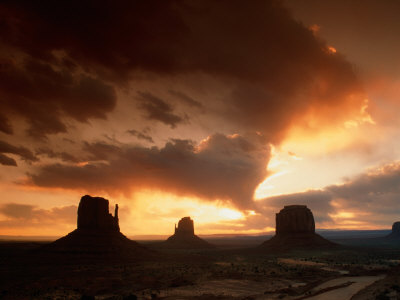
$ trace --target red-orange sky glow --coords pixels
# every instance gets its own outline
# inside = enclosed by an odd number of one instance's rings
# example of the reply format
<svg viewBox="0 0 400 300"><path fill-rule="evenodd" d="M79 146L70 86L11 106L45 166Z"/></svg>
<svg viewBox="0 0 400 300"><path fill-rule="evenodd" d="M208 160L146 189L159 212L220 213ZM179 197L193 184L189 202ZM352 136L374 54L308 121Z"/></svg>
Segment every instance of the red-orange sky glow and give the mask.
<svg viewBox="0 0 400 300"><path fill-rule="evenodd" d="M184 0L96 2L22 1L2 1L0 10L0 235L62 236L75 228L78 201L82 195L102 196L119 205L121 231L130 236L171 234L174 225L181 217L192 216L197 234L238 233L257 234L274 231L276 213L287 204L305 204L313 211L317 228L332 229L387 229L400 218L400 135L398 123L400 111L400 36L399 2L371 0L362 1L222 0L188 1Z"/></svg>

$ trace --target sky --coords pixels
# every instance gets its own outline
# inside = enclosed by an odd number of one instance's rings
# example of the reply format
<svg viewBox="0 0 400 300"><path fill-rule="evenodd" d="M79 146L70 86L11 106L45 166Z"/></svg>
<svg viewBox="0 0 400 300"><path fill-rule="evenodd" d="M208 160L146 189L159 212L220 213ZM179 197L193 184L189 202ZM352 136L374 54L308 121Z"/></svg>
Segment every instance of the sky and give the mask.
<svg viewBox="0 0 400 300"><path fill-rule="evenodd" d="M321 1L313 0L195 1L189 0L107 1L17 1L0 2L0 235L41 236L62 236L76 228L76 212L80 197L86 194L108 198L111 208L118 202L121 231L130 236L173 234L174 225L181 217L192 216L197 234L257 234L275 231L275 215L284 205L305 204L313 211L317 229L387 229L400 218L400 42L400 2L388 0Z"/></svg>

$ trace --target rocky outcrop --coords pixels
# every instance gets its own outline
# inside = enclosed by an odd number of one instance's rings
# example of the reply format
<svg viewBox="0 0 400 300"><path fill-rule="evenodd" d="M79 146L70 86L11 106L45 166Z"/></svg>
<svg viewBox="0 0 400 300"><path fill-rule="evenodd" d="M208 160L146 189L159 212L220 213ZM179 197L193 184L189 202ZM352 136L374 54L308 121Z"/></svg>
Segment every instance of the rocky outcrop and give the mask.
<svg viewBox="0 0 400 300"><path fill-rule="evenodd" d="M315 224L312 212L304 205L293 205L289 206L285 206L276 216L276 235L284 234L299 233L304 233L308 232L311 233L315 233Z"/></svg>
<svg viewBox="0 0 400 300"><path fill-rule="evenodd" d="M143 257L148 253L147 249L136 242L129 239L120 232L118 214L118 205L115 206L115 213L113 217L109 212L109 200L99 197L93 197L86 195L81 198L78 208L77 229L65 236L48 245L44 246L42 250L54 253L54 252L67 254L90 255L96 254L101 257L108 254L112 257L116 258L121 257L125 254Z"/></svg>
<svg viewBox="0 0 400 300"><path fill-rule="evenodd" d="M77 228L80 229L94 230L113 231L120 231L119 225L118 212L118 204L116 204L115 209L115 214L113 217L109 212L109 200L99 197L93 197L86 195L81 198L78 209Z"/></svg>
<svg viewBox="0 0 400 300"><path fill-rule="evenodd" d="M315 224L313 215L310 209L309 209L304 205L292 205L290 206L285 206L280 212L276 214L276 235L269 240L266 241L259 247L274 250L288 250L300 248L307 248L330 247L336 245L315 233Z"/></svg>
<svg viewBox="0 0 400 300"><path fill-rule="evenodd" d="M392 231L387 237L391 239L400 239L400 222L397 222L393 223L392 227Z"/></svg>
<svg viewBox="0 0 400 300"><path fill-rule="evenodd" d="M178 226L177 228L175 224L175 235L194 235L194 224L190 217L185 217L178 221Z"/></svg>
<svg viewBox="0 0 400 300"><path fill-rule="evenodd" d="M177 227L175 223L175 231L174 235L170 236L162 245L166 248L183 249L194 249L213 248L214 246L205 241L194 234L194 225L193 220L189 217L183 217L178 223Z"/></svg>

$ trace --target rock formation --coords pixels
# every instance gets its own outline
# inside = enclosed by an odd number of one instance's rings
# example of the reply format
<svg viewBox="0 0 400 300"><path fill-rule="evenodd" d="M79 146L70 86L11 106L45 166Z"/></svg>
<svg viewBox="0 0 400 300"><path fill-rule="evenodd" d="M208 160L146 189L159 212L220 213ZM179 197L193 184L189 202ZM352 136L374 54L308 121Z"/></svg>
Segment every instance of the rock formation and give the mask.
<svg viewBox="0 0 400 300"><path fill-rule="evenodd" d="M393 223L392 227L392 231L387 237L387 238L394 239L400 239L400 222L396 222L394 223Z"/></svg>
<svg viewBox="0 0 400 300"><path fill-rule="evenodd" d="M194 234L194 224L190 217L184 217L178 222L178 226L177 228L175 223L175 231L174 235L186 235L193 236Z"/></svg>
<svg viewBox="0 0 400 300"><path fill-rule="evenodd" d="M209 248L213 248L213 245L212 245L200 238L194 234L194 225L193 220L189 217L183 217L178 223L177 227L175 223L175 230L174 235L170 236L162 245L167 248L184 249L194 249Z"/></svg>
<svg viewBox="0 0 400 300"><path fill-rule="evenodd" d="M119 256L125 253L133 253L142 255L146 252L146 248L129 239L120 232L118 214L118 205L115 206L115 213L113 217L109 212L109 200L99 197L93 197L86 195L81 198L78 208L77 229L65 236L48 245L44 246L42 250L53 252L84 254L102 254L100 255L109 254L113 256Z"/></svg>
<svg viewBox="0 0 400 300"><path fill-rule="evenodd" d="M93 197L86 195L81 198L81 200L79 204L78 211L77 228L80 229L112 231L120 231L119 227L118 210L118 204L116 204L115 209L115 214L113 217L109 212L109 201L103 198L99 197Z"/></svg>
<svg viewBox="0 0 400 300"><path fill-rule="evenodd" d="M313 215L310 209L303 205L292 205L290 206L285 206L276 216L276 234L281 235L294 233L309 232L315 233L315 224L314 220Z"/></svg>
<svg viewBox="0 0 400 300"><path fill-rule="evenodd" d="M315 233L315 224L312 212L304 205L291 205L289 206L285 206L280 212L276 214L276 234L271 239L264 242L260 247L264 248L268 248L272 250L289 250L299 248L313 248L334 246L335 244L327 240Z"/></svg>

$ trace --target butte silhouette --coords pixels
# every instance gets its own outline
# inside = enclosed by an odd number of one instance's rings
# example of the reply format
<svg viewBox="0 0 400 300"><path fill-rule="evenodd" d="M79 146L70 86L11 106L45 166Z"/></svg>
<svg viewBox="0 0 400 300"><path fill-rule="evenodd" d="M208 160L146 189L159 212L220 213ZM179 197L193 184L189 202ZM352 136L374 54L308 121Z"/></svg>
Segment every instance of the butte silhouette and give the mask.
<svg viewBox="0 0 400 300"><path fill-rule="evenodd" d="M77 229L65 236L43 247L43 249L52 252L72 253L83 254L110 254L114 255L124 253L131 253L146 252L146 248L140 245L136 242L129 239L119 231L118 205L115 206L115 213L113 217L109 212L109 200L99 197L93 197L86 195L81 198L78 209L77 225Z"/></svg>
<svg viewBox="0 0 400 300"><path fill-rule="evenodd" d="M266 241L259 247L272 250L288 250L301 248L305 248L309 249L312 248L331 247L337 245L327 240L315 233L315 224L313 215L310 209L309 209L304 205L292 205L288 206L285 206L280 212L276 214L276 234L271 239Z"/></svg>
<svg viewBox="0 0 400 300"><path fill-rule="evenodd" d="M189 217L183 217L178 223L177 227L175 223L175 230L174 235L170 236L166 241L162 243L162 246L166 248L177 249L197 249L214 248L214 246L205 241L194 234L194 225L193 220Z"/></svg>
<svg viewBox="0 0 400 300"><path fill-rule="evenodd" d="M386 237L386 238L396 240L396 239L400 240L400 222L395 222L394 224L393 222L392 228L392 232L387 236Z"/></svg>

